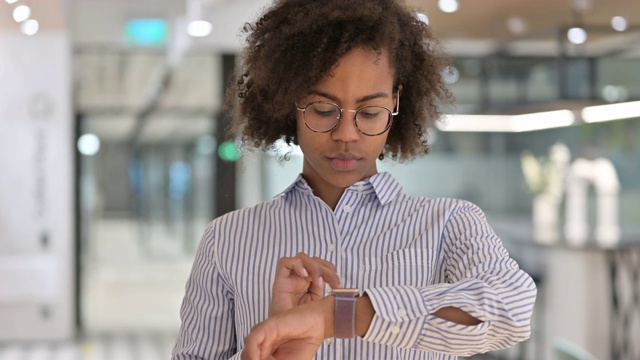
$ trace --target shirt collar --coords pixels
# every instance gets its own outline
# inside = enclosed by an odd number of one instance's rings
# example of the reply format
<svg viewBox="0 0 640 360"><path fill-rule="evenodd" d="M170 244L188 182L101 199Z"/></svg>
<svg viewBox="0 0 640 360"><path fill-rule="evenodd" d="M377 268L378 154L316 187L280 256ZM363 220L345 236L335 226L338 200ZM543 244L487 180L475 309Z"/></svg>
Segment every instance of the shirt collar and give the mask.
<svg viewBox="0 0 640 360"><path fill-rule="evenodd" d="M347 188L345 191L353 191L363 193L363 194L374 193L378 199L381 205L385 205L400 196L403 190L402 187L390 173L386 172L381 172L375 174L368 178L357 182ZM313 191L302 175L303 174L299 174L295 181L277 196L287 195L286 194L292 191L300 191L313 194Z"/></svg>

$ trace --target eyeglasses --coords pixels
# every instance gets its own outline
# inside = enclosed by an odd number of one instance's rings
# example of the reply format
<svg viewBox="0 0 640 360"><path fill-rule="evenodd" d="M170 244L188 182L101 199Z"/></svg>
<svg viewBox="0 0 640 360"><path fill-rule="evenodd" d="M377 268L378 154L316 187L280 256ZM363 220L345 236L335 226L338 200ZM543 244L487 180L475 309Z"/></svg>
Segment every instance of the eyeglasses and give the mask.
<svg viewBox="0 0 640 360"><path fill-rule="evenodd" d="M296 104L297 111L302 111L305 124L309 129L315 132L324 133L331 131L337 126L342 117L344 112L350 112L355 113L354 120L356 128L363 134L369 136L375 136L380 135L387 131L390 127L394 116L399 114L399 89L397 95L396 111L394 112L388 108L381 106L365 106L355 110L342 109L336 104L329 102L313 102L302 108Z"/></svg>

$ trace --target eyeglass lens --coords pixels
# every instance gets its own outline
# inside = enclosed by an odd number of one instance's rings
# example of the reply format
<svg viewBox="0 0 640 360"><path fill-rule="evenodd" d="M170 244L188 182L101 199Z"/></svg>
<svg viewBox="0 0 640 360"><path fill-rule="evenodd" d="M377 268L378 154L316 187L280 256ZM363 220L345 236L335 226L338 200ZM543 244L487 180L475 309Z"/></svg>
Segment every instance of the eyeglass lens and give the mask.
<svg viewBox="0 0 640 360"><path fill-rule="evenodd" d="M325 132L334 128L340 120L341 114L341 110L337 105L329 103L320 103L311 103L306 109L304 113L305 120L308 126L313 130L321 132ZM385 131L388 126L391 117L391 113L387 108L376 106L367 106L359 109L356 113L356 125L361 132L367 135L377 135Z"/></svg>

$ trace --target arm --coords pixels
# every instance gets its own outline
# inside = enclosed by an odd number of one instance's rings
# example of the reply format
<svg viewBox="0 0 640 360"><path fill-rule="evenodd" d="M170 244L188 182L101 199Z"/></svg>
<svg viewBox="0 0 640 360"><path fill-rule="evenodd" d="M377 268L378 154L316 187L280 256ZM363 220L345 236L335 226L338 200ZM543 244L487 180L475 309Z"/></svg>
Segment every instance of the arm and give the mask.
<svg viewBox="0 0 640 360"><path fill-rule="evenodd" d="M454 209L442 233L448 282L425 287L393 286L366 290L365 296L358 298L356 304L356 334L366 340L392 346L452 354L464 356L506 347L528 338L530 333L530 321L536 290L531 278L519 269L485 221L483 215L477 207L469 203L463 203L461 207ZM308 359L316 352L322 339L333 336L333 310L333 297L329 296L320 300L301 305L270 318L255 328L246 340L247 348L242 359L268 359L267 354L276 354L281 348L286 355L277 359Z"/></svg>
<svg viewBox="0 0 640 360"><path fill-rule="evenodd" d="M219 272L213 237L213 229L211 224L204 234L196 255L191 275L186 286L186 292L180 312L182 323L176 345L172 354L172 360L203 360L239 358L239 354L234 355L236 351L236 343L233 314L234 306L234 296Z"/></svg>
<svg viewBox="0 0 640 360"><path fill-rule="evenodd" d="M502 244L486 222L484 215L477 206L467 202L461 202L452 209L444 225L441 237L445 261L447 282L425 287L393 286L366 290L376 313L365 336L366 340L393 346L412 348L465 356L507 347L530 337L530 322L536 291L534 283L508 255Z"/></svg>
<svg viewBox="0 0 640 360"><path fill-rule="evenodd" d="M332 295L323 298L299 305L277 314L256 326L245 340L245 348L242 353L241 360L301 360L314 358L323 340L334 336L335 319L334 315L335 299ZM361 337L365 335L370 324L376 312L367 296L357 298L356 307L356 334ZM440 315L456 320L464 321L470 318L466 313L454 308L439 310ZM477 319L472 320L477 324Z"/></svg>

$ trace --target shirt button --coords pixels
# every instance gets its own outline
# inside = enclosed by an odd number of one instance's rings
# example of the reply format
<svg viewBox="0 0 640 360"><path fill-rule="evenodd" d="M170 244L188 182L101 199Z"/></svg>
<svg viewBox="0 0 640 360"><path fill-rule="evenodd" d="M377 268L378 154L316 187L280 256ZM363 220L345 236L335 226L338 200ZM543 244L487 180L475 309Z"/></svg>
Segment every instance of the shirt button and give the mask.
<svg viewBox="0 0 640 360"><path fill-rule="evenodd" d="M350 213L352 209L351 206L347 205L346 204L343 208L343 211L346 213Z"/></svg>
<svg viewBox="0 0 640 360"><path fill-rule="evenodd" d="M328 250L331 252L335 250L335 246L334 244L330 244L328 247Z"/></svg>
<svg viewBox="0 0 640 360"><path fill-rule="evenodd" d="M397 313L397 315L401 318L405 318L407 315L407 313L405 309L399 309Z"/></svg>
<svg viewBox="0 0 640 360"><path fill-rule="evenodd" d="M399 327L395 326L394 326L390 328L390 332L393 334L398 334L400 331Z"/></svg>
<svg viewBox="0 0 640 360"><path fill-rule="evenodd" d="M333 343L333 339L331 338L327 338L329 339L326 339L323 341L326 346L331 345Z"/></svg>
<svg viewBox="0 0 640 360"><path fill-rule="evenodd" d="M364 190L364 186L362 185L358 185L357 190L358 192L362 192Z"/></svg>

